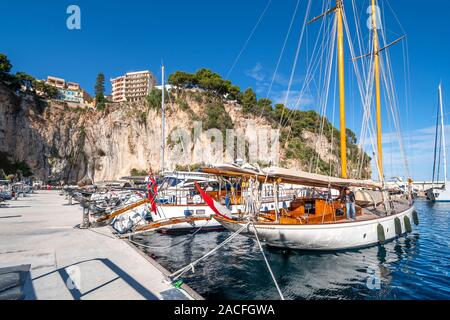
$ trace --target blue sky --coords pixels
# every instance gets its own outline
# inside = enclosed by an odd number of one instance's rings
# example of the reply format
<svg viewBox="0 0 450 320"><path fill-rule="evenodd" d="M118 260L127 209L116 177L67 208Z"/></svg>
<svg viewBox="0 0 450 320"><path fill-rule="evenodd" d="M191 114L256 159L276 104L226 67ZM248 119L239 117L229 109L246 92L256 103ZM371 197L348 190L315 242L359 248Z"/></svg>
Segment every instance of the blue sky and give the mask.
<svg viewBox="0 0 450 320"><path fill-rule="evenodd" d="M205 66L225 76L242 88L253 87L261 98L266 95L297 0L272 0L254 33L232 70L232 66L267 4L268 0L188 1L117 1L51 0L25 1L3 1L0 13L0 51L8 55L16 71L24 71L38 78L54 75L78 82L89 92L93 91L96 74L103 71L108 79L130 71L150 69L160 78L159 68L163 59L168 73L178 70L193 71ZM380 0L387 36L391 41L406 32L407 41L389 49L398 86L399 109L412 177L419 180L431 177L433 136L432 129L435 123L437 83L442 80L445 92L450 92L450 20L448 16L450 5L448 1L431 0L424 5L424 1ZM286 90L298 38L306 9L307 0L301 0L300 4L270 98L282 102ZM385 175L403 174L399 167L401 163L392 133L393 128L385 111L384 119L385 145ZM348 126L359 133L361 122L357 99L352 100L352 89L349 85ZM81 7L81 30L67 30L66 25L66 9L71 3ZM403 53L407 42L411 87L409 108L404 107ZM304 54L302 50L292 86L293 94L301 88L305 69ZM364 9L368 6L368 0L355 0L362 11L362 19L368 19ZM310 16L318 15L321 10L320 2L314 1ZM305 100L301 108L315 108L315 99ZM315 25L308 32L308 37L313 38ZM351 0L345 0L346 8L351 6ZM447 106L450 99L445 94L444 101Z"/></svg>

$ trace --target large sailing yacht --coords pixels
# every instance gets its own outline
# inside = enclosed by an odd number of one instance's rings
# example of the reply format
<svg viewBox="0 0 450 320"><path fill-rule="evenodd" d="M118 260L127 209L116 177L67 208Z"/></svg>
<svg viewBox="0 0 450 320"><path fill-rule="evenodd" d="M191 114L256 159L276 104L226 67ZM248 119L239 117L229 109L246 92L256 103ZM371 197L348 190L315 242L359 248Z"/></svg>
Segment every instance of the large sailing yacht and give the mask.
<svg viewBox="0 0 450 320"><path fill-rule="evenodd" d="M439 103L438 108L438 117L436 125L435 150L434 156L433 177L433 187L426 192L428 199L432 201L441 202L450 202L450 188L448 187L447 176L447 165L446 152L445 131L444 120L443 105L442 90L442 86L443 85L439 84L438 93L438 99ZM440 121L441 133L441 137L440 141L442 142L441 146L443 157L444 181L444 185L439 187L434 187L435 167L436 162L441 160L436 158L436 151L438 143L438 137L439 119Z"/></svg>
<svg viewBox="0 0 450 320"><path fill-rule="evenodd" d="M211 168L202 168L203 172L216 175L229 181L233 178L236 183L241 183L241 192L247 194L245 211L238 216L232 214L228 209L212 198L198 186L199 191L204 199L216 213L215 219L229 230L251 237L256 237L264 243L275 247L311 250L337 250L363 247L385 242L412 231L412 221L418 225L418 218L413 206L412 196L406 194L403 199L393 199L386 190L383 173L382 148L380 77L380 65L379 56L381 52L399 40L395 41L383 48L379 47L377 28L377 10L376 1L372 0L373 52L364 56L373 59L372 68L375 87L377 152L376 164L380 181L348 179L347 170L346 126L345 121L344 50L344 10L342 0L337 0L336 7L311 20L315 21L331 13L335 14L335 26L337 42L338 74L339 88L341 178L299 171L273 167L256 171L245 170L235 165L217 165ZM280 184L287 183L300 185L321 191L296 198L291 202L289 207L280 209L276 204L273 211L262 213L256 210L260 201L259 191L261 183L272 183L275 191L279 189ZM356 219L347 219L344 205L339 197L332 194L342 194L348 187L354 192L356 199ZM278 190L274 196L274 201L278 203Z"/></svg>

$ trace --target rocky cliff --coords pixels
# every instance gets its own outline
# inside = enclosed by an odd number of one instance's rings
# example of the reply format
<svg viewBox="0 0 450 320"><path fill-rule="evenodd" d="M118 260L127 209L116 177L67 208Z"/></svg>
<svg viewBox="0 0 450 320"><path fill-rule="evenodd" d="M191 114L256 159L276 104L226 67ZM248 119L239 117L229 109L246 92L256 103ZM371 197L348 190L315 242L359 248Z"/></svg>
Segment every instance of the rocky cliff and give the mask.
<svg viewBox="0 0 450 320"><path fill-rule="evenodd" d="M110 104L103 110L74 108L62 102L54 101L45 101L31 94L16 94L0 83L0 156L7 157L6 161L17 162L23 161L29 166L34 175L42 179L74 183L87 177L95 181L113 180L130 174L132 169L145 170L151 167L155 171L160 170L161 136L161 117L158 103L148 101L137 104ZM173 150L180 147L194 151L200 145L200 149L210 147L215 138L200 136L198 142L193 138L185 144L172 138L177 129L181 129L188 133L195 131L194 126L195 121L201 121L204 130L216 128L219 133L232 128L243 131L247 141L252 139L251 127L270 129L277 127L264 117L243 114L239 105L235 102L225 101L204 92L184 90L180 92L170 94L167 101L167 157L166 168L171 169L196 163L214 163L217 159L199 156L195 157L179 157ZM311 131L304 130L299 138L300 143L317 157L317 161L331 164L333 174L337 173L338 161L335 144ZM281 165L307 170L311 170L311 162L304 156L296 156L296 149L291 150L289 142L282 139L279 153ZM369 175L369 165L365 164L364 175ZM247 155L252 151L247 149L243 152ZM351 166L357 166L354 160Z"/></svg>

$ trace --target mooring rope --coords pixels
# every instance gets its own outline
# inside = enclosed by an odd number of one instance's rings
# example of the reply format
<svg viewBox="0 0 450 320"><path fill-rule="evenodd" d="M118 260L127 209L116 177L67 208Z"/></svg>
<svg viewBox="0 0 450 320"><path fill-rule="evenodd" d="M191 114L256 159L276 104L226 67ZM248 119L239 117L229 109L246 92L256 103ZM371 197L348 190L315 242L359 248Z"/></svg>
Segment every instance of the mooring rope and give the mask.
<svg viewBox="0 0 450 320"><path fill-rule="evenodd" d="M198 259L194 261L188 265L169 275L169 279L170 278L174 277L173 280L177 279L187 271L191 269L194 273L195 271L194 266L202 260L214 253L219 249L224 246L228 243L235 237L239 234L246 228L248 227L251 222L248 222L247 224L243 226L234 233L220 244L216 247Z"/></svg>
<svg viewBox="0 0 450 320"><path fill-rule="evenodd" d="M205 225L204 225L199 228L189 237L174 244L167 246L151 246L142 244L131 240L131 235L129 236L128 241L132 243L145 248L154 249L166 249L174 247L191 239L205 227L206 227L211 220L208 220Z"/></svg>
<svg viewBox="0 0 450 320"><path fill-rule="evenodd" d="M271 268L269 263L267 259L261 244L258 235L257 230L254 224L252 222L252 225L254 229L254 233L259 247L264 259L271 276L273 281L280 296L281 300L285 300L283 295L277 282Z"/></svg>

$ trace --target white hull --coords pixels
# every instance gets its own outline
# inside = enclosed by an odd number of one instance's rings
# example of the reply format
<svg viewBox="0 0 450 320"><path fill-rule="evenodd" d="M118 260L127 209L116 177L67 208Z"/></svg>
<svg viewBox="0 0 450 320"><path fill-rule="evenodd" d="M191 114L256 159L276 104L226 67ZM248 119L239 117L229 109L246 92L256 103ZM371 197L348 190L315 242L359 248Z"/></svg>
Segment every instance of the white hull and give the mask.
<svg viewBox="0 0 450 320"><path fill-rule="evenodd" d="M439 202L450 202L450 190L445 188L436 188L427 190L427 198L432 201Z"/></svg>
<svg viewBox="0 0 450 320"><path fill-rule="evenodd" d="M215 214L211 208L207 204L191 205L165 205L163 204L158 206L158 214L150 213L154 222L174 218L182 218L187 216L196 217L206 216L207 217L211 217ZM174 225L161 227L161 229L167 230L172 229L175 231L177 229L184 229L182 230L201 228L211 228L213 229L222 228L221 224L213 218L209 220L200 220L189 223L187 222L175 224ZM261 211L272 210L276 207L274 202L263 203L261 207ZM231 208L231 213L234 214L241 210L245 209L244 205L233 205ZM284 204L281 201L278 207L289 206L291 201L285 199ZM185 212L189 212L189 215L186 215Z"/></svg>
<svg viewBox="0 0 450 320"><path fill-rule="evenodd" d="M158 214L151 213L152 218L155 222L168 219L175 218L182 218L187 216L196 217L210 217L214 215L214 213L208 205L158 205ZM194 221L191 223L185 222L163 227L160 229L167 230L174 230L174 231L182 229L184 230L200 228L220 228L221 224L214 219L210 220L202 220Z"/></svg>
<svg viewBox="0 0 450 320"><path fill-rule="evenodd" d="M307 250L338 250L365 247L380 243L378 227L379 223L383 228L386 242L397 237L394 219L399 218L401 225L401 230L400 234L406 233L407 229L405 225L405 217L408 217L411 225L413 224L413 216L414 206L400 213L377 219L361 221L311 225L282 225L256 224L259 239L264 243L274 247ZM221 225L234 232L246 224L242 222L236 223L224 220L220 220ZM254 227L250 224L248 228L240 234L254 238Z"/></svg>

